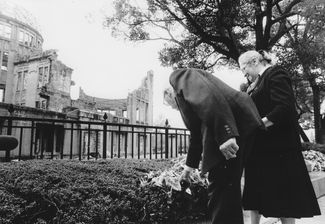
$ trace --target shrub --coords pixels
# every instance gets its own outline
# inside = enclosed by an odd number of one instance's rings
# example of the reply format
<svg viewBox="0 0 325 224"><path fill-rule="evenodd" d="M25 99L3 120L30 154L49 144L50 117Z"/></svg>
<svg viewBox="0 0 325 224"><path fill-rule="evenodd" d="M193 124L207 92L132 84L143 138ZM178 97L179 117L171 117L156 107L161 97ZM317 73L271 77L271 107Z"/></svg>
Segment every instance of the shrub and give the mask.
<svg viewBox="0 0 325 224"><path fill-rule="evenodd" d="M76 223L124 223L185 223L190 219L194 219L205 216L206 199L200 195L206 195L205 188L195 185L191 185L192 195L188 195L183 192L172 191L166 187L151 186L141 187L140 179L151 171L164 170L173 166L172 160L146 160L112 159L110 160L86 161L64 160L35 160L5 163L0 163L0 224L57 223L71 224Z"/></svg>

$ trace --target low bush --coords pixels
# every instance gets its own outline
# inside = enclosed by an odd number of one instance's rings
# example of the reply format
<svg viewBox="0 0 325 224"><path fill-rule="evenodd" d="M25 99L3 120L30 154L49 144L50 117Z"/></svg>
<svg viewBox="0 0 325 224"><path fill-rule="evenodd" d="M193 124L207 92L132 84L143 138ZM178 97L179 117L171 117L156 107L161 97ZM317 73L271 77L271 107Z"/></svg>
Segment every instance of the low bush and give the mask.
<svg viewBox="0 0 325 224"><path fill-rule="evenodd" d="M36 160L5 163L0 163L0 224L59 223L69 224L118 223L151 223L188 223L193 219L198 219L206 216L206 198L201 196L206 194L206 189L200 185L191 185L192 196L182 191L175 191L168 187L151 185L141 187L140 180L150 172L167 169L173 167L173 162L168 160L146 160L112 159L110 160L86 161L62 160Z"/></svg>

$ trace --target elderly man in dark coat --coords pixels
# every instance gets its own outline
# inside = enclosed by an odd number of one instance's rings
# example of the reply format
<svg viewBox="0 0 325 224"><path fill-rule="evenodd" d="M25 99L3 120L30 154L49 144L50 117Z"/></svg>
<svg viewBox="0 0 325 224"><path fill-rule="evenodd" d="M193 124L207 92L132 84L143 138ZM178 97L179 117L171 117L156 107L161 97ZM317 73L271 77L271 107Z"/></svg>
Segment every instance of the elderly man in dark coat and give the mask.
<svg viewBox="0 0 325 224"><path fill-rule="evenodd" d="M188 181L190 173L193 168L198 168L201 159L202 160L201 169L202 173L210 172L208 176L209 184L208 190L209 196L208 207L213 224L243 224L243 217L241 199L241 191L240 182L245 159L248 155L250 150L250 144L254 138L254 134L258 128L265 128L256 108L249 96L245 93L234 90L219 79L205 71L198 69L181 69L173 72L170 77L170 83L174 90L176 101L186 127L191 131L190 143L187 156L186 163L182 179Z"/></svg>

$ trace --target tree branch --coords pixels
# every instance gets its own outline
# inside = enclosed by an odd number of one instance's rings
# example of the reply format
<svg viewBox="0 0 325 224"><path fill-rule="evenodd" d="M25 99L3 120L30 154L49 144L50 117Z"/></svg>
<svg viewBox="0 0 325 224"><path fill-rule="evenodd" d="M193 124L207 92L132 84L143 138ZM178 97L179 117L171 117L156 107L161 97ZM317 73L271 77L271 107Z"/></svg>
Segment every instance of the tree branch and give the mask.
<svg viewBox="0 0 325 224"><path fill-rule="evenodd" d="M293 0L292 2L288 4L284 11L284 14L286 14L290 12L294 6L303 1L304 0Z"/></svg>
<svg viewBox="0 0 325 224"><path fill-rule="evenodd" d="M283 35L287 33L291 30L297 25L295 24L287 28L285 25L286 24L281 25L284 27L280 27L277 33L274 37L270 38L269 45L270 43L270 46L274 45Z"/></svg>
<svg viewBox="0 0 325 224"><path fill-rule="evenodd" d="M272 20L272 24L273 24L283 21L283 20L292 16L297 15L297 12L288 12L290 13L283 14L280 16Z"/></svg>
<svg viewBox="0 0 325 224"><path fill-rule="evenodd" d="M214 43L216 42L220 42L226 45L226 44L229 39L225 37L219 36L208 35L202 28L192 17L189 13L187 9L183 6L180 0L175 0L179 7L182 12L189 22L194 26L196 30L193 32L195 35L200 36L202 40L206 43L210 45L217 51L221 50L220 51L220 53L224 54L229 55L230 52L219 47Z"/></svg>
<svg viewBox="0 0 325 224"><path fill-rule="evenodd" d="M176 21L186 29L188 29L187 25L183 22L183 19L178 17L170 8L165 5L167 4L161 3L161 2L157 0L154 4L159 7L162 11L166 11L165 10L174 18L175 18ZM156 2L158 3L160 4L156 4Z"/></svg>
<svg viewBox="0 0 325 224"><path fill-rule="evenodd" d="M281 1L284 1L282 0L274 0L273 5L272 3L272 7L279 4Z"/></svg>
<svg viewBox="0 0 325 224"><path fill-rule="evenodd" d="M264 40L268 40L270 38L270 34L272 25L272 0L267 0L267 4L265 12L266 12L266 22L264 30L264 34L263 36Z"/></svg>
<svg viewBox="0 0 325 224"><path fill-rule="evenodd" d="M217 59L212 63L211 64L211 65L207 67L209 69L215 66L219 61L219 60L223 59L227 59L227 57L222 56Z"/></svg>

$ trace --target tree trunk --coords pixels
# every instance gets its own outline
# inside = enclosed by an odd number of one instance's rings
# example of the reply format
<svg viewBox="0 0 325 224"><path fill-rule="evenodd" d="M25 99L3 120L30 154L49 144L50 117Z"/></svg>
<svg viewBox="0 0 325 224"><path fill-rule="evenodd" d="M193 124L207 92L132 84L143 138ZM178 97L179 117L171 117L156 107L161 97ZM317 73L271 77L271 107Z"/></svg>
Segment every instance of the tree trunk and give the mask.
<svg viewBox="0 0 325 224"><path fill-rule="evenodd" d="M314 119L315 137L316 144L317 143L321 143L321 124L320 105L320 93L319 88L316 83L315 79L310 79L309 81L312 89L313 95L313 101Z"/></svg>

